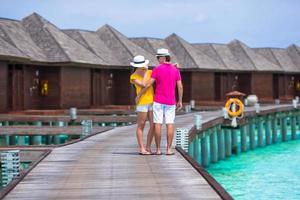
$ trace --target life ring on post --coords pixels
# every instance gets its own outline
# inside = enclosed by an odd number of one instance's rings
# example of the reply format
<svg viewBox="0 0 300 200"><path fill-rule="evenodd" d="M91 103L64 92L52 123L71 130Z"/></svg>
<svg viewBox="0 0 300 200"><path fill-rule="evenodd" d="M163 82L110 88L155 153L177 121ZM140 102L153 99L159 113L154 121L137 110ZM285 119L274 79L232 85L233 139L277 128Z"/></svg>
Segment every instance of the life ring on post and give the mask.
<svg viewBox="0 0 300 200"><path fill-rule="evenodd" d="M237 117L241 115L243 113L244 109L244 105L241 100L240 100L237 98L231 98L226 102L225 107L227 111L229 116L232 117ZM232 108L235 107L234 109Z"/></svg>

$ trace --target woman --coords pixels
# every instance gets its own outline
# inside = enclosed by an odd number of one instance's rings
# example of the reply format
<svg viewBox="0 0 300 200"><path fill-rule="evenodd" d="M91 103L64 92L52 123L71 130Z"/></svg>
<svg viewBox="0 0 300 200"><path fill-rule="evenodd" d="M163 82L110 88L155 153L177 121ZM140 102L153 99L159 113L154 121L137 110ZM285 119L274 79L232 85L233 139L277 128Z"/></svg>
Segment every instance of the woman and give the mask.
<svg viewBox="0 0 300 200"><path fill-rule="evenodd" d="M152 110L154 91L152 86L147 89L142 95L140 92L143 88L146 82L150 79L153 70L148 70L149 60L145 60L144 56L139 55L134 57L133 61L129 64L137 69L135 71L130 77L130 83L135 85L137 95L136 100L137 124L137 128L136 132L137 140L139 147L139 155L152 155L151 148L151 144L153 139L154 133L153 134L154 129L153 118L153 108ZM147 137L147 141L146 148L144 147L143 138L143 132L148 117L150 126Z"/></svg>

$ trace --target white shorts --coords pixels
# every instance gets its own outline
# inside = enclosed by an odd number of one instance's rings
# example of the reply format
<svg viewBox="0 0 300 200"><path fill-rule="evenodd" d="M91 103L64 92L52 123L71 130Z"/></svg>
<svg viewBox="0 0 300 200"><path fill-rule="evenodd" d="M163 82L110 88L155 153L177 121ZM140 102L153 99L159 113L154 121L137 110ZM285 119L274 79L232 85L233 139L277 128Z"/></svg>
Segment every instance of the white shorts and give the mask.
<svg viewBox="0 0 300 200"><path fill-rule="evenodd" d="M153 109L153 104L146 104L142 105L137 105L136 108L136 112L146 112L154 110Z"/></svg>
<svg viewBox="0 0 300 200"><path fill-rule="evenodd" d="M153 109L154 123L156 123L163 124L163 120L165 117L165 123L168 124L174 124L175 116L176 105L171 105L161 104L156 102L155 101L153 105Z"/></svg>

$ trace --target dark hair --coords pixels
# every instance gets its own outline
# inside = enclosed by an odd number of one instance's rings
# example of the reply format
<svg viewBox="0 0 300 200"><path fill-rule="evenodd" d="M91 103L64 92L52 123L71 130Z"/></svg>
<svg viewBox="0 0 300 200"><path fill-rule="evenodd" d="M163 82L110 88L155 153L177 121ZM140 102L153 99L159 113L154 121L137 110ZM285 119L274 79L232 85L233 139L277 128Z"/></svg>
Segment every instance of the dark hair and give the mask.
<svg viewBox="0 0 300 200"><path fill-rule="evenodd" d="M171 61L171 57L169 56L157 56L157 60L159 60L160 57L165 57L167 62L170 62Z"/></svg>
<svg viewBox="0 0 300 200"><path fill-rule="evenodd" d="M166 56L166 61L169 62L171 61L171 57L170 56Z"/></svg>

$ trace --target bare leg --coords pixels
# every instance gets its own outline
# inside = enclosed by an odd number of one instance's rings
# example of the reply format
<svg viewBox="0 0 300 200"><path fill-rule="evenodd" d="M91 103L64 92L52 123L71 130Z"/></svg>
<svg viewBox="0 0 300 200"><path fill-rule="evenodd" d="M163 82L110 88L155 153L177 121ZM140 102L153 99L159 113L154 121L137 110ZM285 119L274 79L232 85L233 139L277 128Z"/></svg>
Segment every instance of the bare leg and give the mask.
<svg viewBox="0 0 300 200"><path fill-rule="evenodd" d="M160 144L161 142L161 125L163 124L155 123L155 134L156 150L156 154L161 154Z"/></svg>
<svg viewBox="0 0 300 200"><path fill-rule="evenodd" d="M167 128L167 149L166 154L172 154L172 150L170 149L172 149L172 145L174 134L174 124L166 124Z"/></svg>
<svg viewBox="0 0 300 200"><path fill-rule="evenodd" d="M148 118L150 127L148 132L147 139L146 151L151 152L149 153L153 152L151 150L151 145L154 135L154 130L153 115L153 111L148 111Z"/></svg>
<svg viewBox="0 0 300 200"><path fill-rule="evenodd" d="M137 128L136 132L137 140L139 148L139 152L142 153L146 152L143 142L143 132L145 125L145 124L147 117L147 113L145 112L138 112L137 117Z"/></svg>

